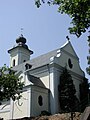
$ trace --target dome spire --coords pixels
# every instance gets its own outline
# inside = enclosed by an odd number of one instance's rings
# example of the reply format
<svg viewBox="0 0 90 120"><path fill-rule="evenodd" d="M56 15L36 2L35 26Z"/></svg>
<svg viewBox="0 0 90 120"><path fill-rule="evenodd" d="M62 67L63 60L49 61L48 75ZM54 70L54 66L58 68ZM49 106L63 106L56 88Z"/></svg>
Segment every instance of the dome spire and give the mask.
<svg viewBox="0 0 90 120"><path fill-rule="evenodd" d="M20 43L25 44L26 42L26 37L25 39L21 33L21 36L20 37L16 39L16 43Z"/></svg>
<svg viewBox="0 0 90 120"><path fill-rule="evenodd" d="M25 29L21 28L21 35L23 38L23 30Z"/></svg>
<svg viewBox="0 0 90 120"><path fill-rule="evenodd" d="M19 43L24 44L26 43L26 38L23 37L23 28L21 28L21 33L20 37L16 39L16 43L19 44Z"/></svg>

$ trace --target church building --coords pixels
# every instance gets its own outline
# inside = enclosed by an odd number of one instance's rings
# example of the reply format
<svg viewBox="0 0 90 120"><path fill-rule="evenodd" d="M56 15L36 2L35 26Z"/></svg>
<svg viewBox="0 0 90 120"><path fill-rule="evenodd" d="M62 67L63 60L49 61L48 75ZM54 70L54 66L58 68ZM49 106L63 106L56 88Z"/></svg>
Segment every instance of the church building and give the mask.
<svg viewBox="0 0 90 120"><path fill-rule="evenodd" d="M22 35L17 39L16 40L16 46L15 46L7 51L10 55L10 67L12 67L12 69L16 71L16 73L19 77L21 81L23 81L25 85L22 92L22 96L20 100L16 101L12 101L12 100L5 102L2 103L2 105L0 105L0 117L3 118L4 118L4 120L10 119L14 119L26 117L36 116L40 115L42 111L47 111L51 113L52 114L59 113L60 111L60 105L58 97L58 87L60 80L60 76L64 68L67 67L68 70L72 77L74 85L75 85L76 93L77 98L80 99L80 92L79 87L82 82L85 75L81 68L80 69L79 59L75 51L74 50L72 45L70 41L68 40L64 45L59 48L40 56L35 58L31 59L30 58L33 53L33 51L29 49L28 45L26 43L26 38L22 37L24 36Z"/></svg>

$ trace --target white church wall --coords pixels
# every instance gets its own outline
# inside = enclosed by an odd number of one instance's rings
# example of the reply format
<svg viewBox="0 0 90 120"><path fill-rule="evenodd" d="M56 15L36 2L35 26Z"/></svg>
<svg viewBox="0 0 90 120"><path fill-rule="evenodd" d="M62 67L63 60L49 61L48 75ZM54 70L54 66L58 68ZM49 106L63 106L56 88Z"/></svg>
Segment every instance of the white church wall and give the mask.
<svg viewBox="0 0 90 120"><path fill-rule="evenodd" d="M10 111L6 111L8 112L1 112L0 114L0 118L4 118L4 120L9 120L10 116Z"/></svg>
<svg viewBox="0 0 90 120"><path fill-rule="evenodd" d="M55 112L55 105L54 92L54 76L53 69L50 69L50 89L49 87L50 91L50 110L51 114L54 114Z"/></svg>
<svg viewBox="0 0 90 120"><path fill-rule="evenodd" d="M54 114L59 112L60 110L60 106L58 92L58 87L60 80L60 73L61 69L60 64L56 64L58 59L57 57L53 57L49 59L51 60L50 67L50 108L51 114ZM57 56L60 57L60 55Z"/></svg>
<svg viewBox="0 0 90 120"><path fill-rule="evenodd" d="M31 107L31 116L37 116L41 114L41 111L48 111L49 110L48 106L49 108L48 99L49 99L48 96L48 89L42 88L36 86L32 86L32 96L31 94L32 97L31 104L32 102ZM39 102L39 97L41 97L42 101L41 99L41 103L39 103L40 101Z"/></svg>
<svg viewBox="0 0 90 120"><path fill-rule="evenodd" d="M16 48L10 51L10 66L13 67L13 60L15 60L15 66L20 64L28 60L30 60L30 51L21 47L19 48L20 47L16 47Z"/></svg>
<svg viewBox="0 0 90 120"><path fill-rule="evenodd" d="M49 71L50 73L49 66L47 65L44 66L39 68L29 71L29 75L30 74L34 76L39 77L42 82L45 86L47 88L49 88L50 84L49 81L50 77L49 79L50 75L49 77L50 74Z"/></svg>
<svg viewBox="0 0 90 120"><path fill-rule="evenodd" d="M59 68L62 68L58 65L54 64L54 67L51 67L50 72L50 110L52 114L54 114L60 112L60 106L59 99L58 86L60 83L60 79L61 69Z"/></svg>
<svg viewBox="0 0 90 120"><path fill-rule="evenodd" d="M25 86L30 85L34 84L29 80L28 79L28 75L27 74L29 73L26 72L24 73L23 74L23 79Z"/></svg>
<svg viewBox="0 0 90 120"><path fill-rule="evenodd" d="M51 61L51 65L54 67L51 68L50 75L50 92L51 90L50 98L51 108L51 112L52 114L57 113L58 113L60 109L58 97L58 87L60 80L60 75L62 71L61 67L62 68L67 67L67 68L72 76L74 77L72 78L75 85L77 98L79 99L80 95L79 86L81 82L82 84L82 80L84 76L84 73L81 69L79 65L79 59L71 54L70 53L68 54L67 52L67 54L64 52L61 53L61 54L56 57L53 58L53 61ZM72 67L71 69L68 62L69 58L71 61Z"/></svg>
<svg viewBox="0 0 90 120"><path fill-rule="evenodd" d="M45 86L45 87L49 89L50 85L49 80L49 75L45 76L40 78L40 79L43 83Z"/></svg>
<svg viewBox="0 0 90 120"><path fill-rule="evenodd" d="M10 102L8 101L4 102L3 102L1 106L0 104L0 118L4 118L4 120L6 120L10 118Z"/></svg>
<svg viewBox="0 0 90 120"><path fill-rule="evenodd" d="M22 94L22 96L20 100L19 101L15 101L13 106L11 106L11 109L13 109L13 113L10 114L14 114L10 116L13 116L13 119L19 118L26 117L28 116L29 118L29 114L28 111L31 111L27 108L29 108L28 104L29 106L29 100L30 102L29 98L30 100L29 95L30 91L29 93L30 89L25 90Z"/></svg>
<svg viewBox="0 0 90 120"><path fill-rule="evenodd" d="M81 84L84 77L85 76L83 71L81 69L79 63L79 59L78 58L73 56L73 55L67 53L67 54L64 52L63 51L60 57L61 58L55 58L55 62L60 65L60 66L65 67L69 70L69 72L72 76L73 81L76 89L76 93L78 100L80 96L79 85ZM69 63L68 64L69 58L71 60L72 68L70 68Z"/></svg>
<svg viewBox="0 0 90 120"><path fill-rule="evenodd" d="M28 50L21 48L18 50L18 56L19 60L18 58L18 64L23 63L25 61L30 60L30 52Z"/></svg>
<svg viewBox="0 0 90 120"><path fill-rule="evenodd" d="M68 67L66 68L82 76L84 76L84 74L80 67L79 63L79 59L72 54L73 53L68 53L67 51L67 53L64 51L65 52L61 51L61 53L60 57L55 57L55 63L56 63L63 67ZM69 60L70 59L71 60L72 68L69 67L68 59Z"/></svg>
<svg viewBox="0 0 90 120"><path fill-rule="evenodd" d="M63 54L65 53L61 54L60 58L55 57L55 63L60 65L60 66L64 68L65 67L69 70L73 72L74 73L79 76L84 77L84 73L81 69L79 64L79 60L76 58L72 57L67 54ZM69 60L70 59L72 66L72 68L69 67L68 59Z"/></svg>
<svg viewBox="0 0 90 120"><path fill-rule="evenodd" d="M61 112L60 111L60 107L59 96L58 87L60 83L60 78L61 70L55 67L54 70L54 88L55 92L54 90L55 98L55 113Z"/></svg>

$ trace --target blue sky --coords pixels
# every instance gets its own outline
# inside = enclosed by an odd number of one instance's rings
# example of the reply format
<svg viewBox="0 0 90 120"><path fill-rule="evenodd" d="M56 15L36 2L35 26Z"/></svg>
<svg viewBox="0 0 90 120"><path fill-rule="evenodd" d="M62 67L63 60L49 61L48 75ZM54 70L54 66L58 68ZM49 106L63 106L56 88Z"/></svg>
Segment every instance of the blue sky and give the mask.
<svg viewBox="0 0 90 120"><path fill-rule="evenodd" d="M57 12L57 6L53 6L49 7L48 5L43 5L38 9L35 5L34 0L0 0L0 57L0 66L3 66L3 64L7 64L9 67L9 55L6 51L15 45L15 40L20 36L21 32L21 28L25 29L23 31L24 38L25 36L27 40L27 44L28 44L30 49L34 51L34 53L32 56L32 58L36 57L42 54L46 53L50 51L58 48L63 45L66 41L66 36L69 35L71 42L79 58L81 67L85 72L85 70L87 66L88 45L87 40L87 34L82 35L78 40L74 35L70 35L67 29L70 25L70 23L71 19L66 15L61 15L61 14ZM86 73L86 77L90 78L90 75L89 77Z"/></svg>

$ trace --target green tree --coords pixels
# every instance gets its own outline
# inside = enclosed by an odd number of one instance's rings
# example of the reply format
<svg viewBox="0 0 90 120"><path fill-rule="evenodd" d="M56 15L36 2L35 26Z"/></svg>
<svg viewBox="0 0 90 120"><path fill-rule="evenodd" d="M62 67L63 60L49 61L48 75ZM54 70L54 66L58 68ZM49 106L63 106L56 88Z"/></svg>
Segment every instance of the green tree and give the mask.
<svg viewBox="0 0 90 120"><path fill-rule="evenodd" d="M82 83L80 85L80 105L81 109L80 107L81 111L82 113L84 111L86 106L88 105L89 99L89 88L88 79L84 78Z"/></svg>
<svg viewBox="0 0 90 120"><path fill-rule="evenodd" d="M65 68L62 72L60 78L59 93L59 98L61 105L60 103L61 111L64 112L72 112L76 111L77 107L76 105L78 104L78 100L76 96L76 92L75 87L73 83L72 77L71 76L67 69Z"/></svg>
<svg viewBox="0 0 90 120"><path fill-rule="evenodd" d="M78 37L79 37L83 34L82 33L86 32L86 31L90 26L90 0L35 0L35 5L36 3L37 7L40 7L41 3L45 3L46 2L50 5L58 5L58 12L62 13L61 14L65 13L66 14L70 16L68 17L70 17L72 21L71 20L72 27L69 27L69 29L70 33L74 34Z"/></svg>
<svg viewBox="0 0 90 120"><path fill-rule="evenodd" d="M88 36L88 40L89 52L89 56L87 56L88 63L88 67L86 69L87 72L90 76L90 35ZM90 32L90 31L89 30L89 32Z"/></svg>
<svg viewBox="0 0 90 120"><path fill-rule="evenodd" d="M58 7L58 12L62 13L61 14L65 13L65 14L69 15L69 16L71 19L71 27L68 28L70 33L73 34L74 34L78 37L80 37L83 33L88 32L89 32L90 24L90 0L35 0L35 3L37 6L39 8L41 4L46 2L47 3L50 5L57 5ZM90 56L87 57L88 62L88 66L89 65L86 70L89 75L90 75ZM90 33L88 37L89 47L89 55L90 53Z"/></svg>
<svg viewBox="0 0 90 120"><path fill-rule="evenodd" d="M24 83L20 81L20 79L16 76L14 71L7 67L6 66L5 64L1 69L0 67L0 104L1 104L3 100L9 100L11 97L13 100L20 99L21 95L21 93L20 95L21 91L23 88Z"/></svg>

